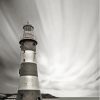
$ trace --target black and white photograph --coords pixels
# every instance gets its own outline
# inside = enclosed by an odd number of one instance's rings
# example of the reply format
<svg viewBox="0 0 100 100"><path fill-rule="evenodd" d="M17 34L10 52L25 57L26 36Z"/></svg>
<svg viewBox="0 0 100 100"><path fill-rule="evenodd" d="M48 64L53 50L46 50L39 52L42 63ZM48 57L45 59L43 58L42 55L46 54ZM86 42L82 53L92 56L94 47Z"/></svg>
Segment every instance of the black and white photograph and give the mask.
<svg viewBox="0 0 100 100"><path fill-rule="evenodd" d="M99 100L100 94L100 53L99 55L100 50L99 19L100 18L99 13L100 13L99 0L0 0L0 100L61 100L84 100L80 98L84 98L86 100Z"/></svg>

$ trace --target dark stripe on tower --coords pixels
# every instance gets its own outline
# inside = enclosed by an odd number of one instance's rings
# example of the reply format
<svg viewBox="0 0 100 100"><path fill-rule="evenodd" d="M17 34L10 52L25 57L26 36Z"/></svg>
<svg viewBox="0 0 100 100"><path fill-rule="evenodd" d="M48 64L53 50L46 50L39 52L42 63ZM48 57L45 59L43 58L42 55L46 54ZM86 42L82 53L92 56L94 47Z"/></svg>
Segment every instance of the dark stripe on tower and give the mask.
<svg viewBox="0 0 100 100"><path fill-rule="evenodd" d="M25 62L27 63L23 63L22 62L21 67L19 71L20 75L21 76L29 75L38 76L37 69L37 64L35 63L31 63Z"/></svg>
<svg viewBox="0 0 100 100"><path fill-rule="evenodd" d="M31 50L36 51L36 47L37 43L35 40L29 39L22 39L19 43L21 44L20 48L21 46L21 50Z"/></svg>

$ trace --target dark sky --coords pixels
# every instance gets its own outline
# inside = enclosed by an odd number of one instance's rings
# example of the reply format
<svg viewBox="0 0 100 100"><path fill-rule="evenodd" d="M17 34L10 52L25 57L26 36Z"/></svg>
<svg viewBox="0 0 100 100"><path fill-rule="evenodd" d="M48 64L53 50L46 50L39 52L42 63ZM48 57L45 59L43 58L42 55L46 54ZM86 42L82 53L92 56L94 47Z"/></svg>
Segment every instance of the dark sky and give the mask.
<svg viewBox="0 0 100 100"><path fill-rule="evenodd" d="M49 93L59 97L68 96L99 96L99 74L98 51L98 14L98 0L0 0L0 92L11 93L16 92L18 87L18 79L19 75L18 72L20 65L20 50L19 41L23 33L22 27L29 21L35 28L34 33L38 42L37 51L37 57L38 71L41 91L44 93Z"/></svg>

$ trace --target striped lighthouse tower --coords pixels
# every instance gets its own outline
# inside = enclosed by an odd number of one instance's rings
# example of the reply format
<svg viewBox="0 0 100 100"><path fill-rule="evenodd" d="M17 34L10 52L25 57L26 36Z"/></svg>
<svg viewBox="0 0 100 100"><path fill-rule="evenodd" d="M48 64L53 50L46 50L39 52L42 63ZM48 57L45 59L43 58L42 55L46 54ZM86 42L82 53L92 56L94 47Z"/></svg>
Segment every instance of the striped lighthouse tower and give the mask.
<svg viewBox="0 0 100 100"><path fill-rule="evenodd" d="M33 33L34 27L28 23L26 24L28 25L23 26L24 32L23 37L20 41L19 44L20 42L21 54L21 66L19 72L20 76L19 83L18 91L17 100L42 100L39 87L38 76L37 70L36 57L36 48L37 42L34 38L34 34Z"/></svg>

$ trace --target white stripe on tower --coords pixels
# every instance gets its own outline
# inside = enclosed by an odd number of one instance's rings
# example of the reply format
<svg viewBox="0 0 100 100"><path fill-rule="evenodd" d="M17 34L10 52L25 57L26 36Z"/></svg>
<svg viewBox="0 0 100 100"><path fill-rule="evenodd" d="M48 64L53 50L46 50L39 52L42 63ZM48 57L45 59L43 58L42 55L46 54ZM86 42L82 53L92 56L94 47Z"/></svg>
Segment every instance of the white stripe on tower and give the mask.
<svg viewBox="0 0 100 100"><path fill-rule="evenodd" d="M21 75L20 80L19 87L20 85L19 90L39 90L39 84L37 76L32 76L26 75L28 76L22 76Z"/></svg>
<svg viewBox="0 0 100 100"><path fill-rule="evenodd" d="M23 50L25 51L21 51L21 63L28 62L32 63L36 63L36 56L35 58L36 54L33 50Z"/></svg>

